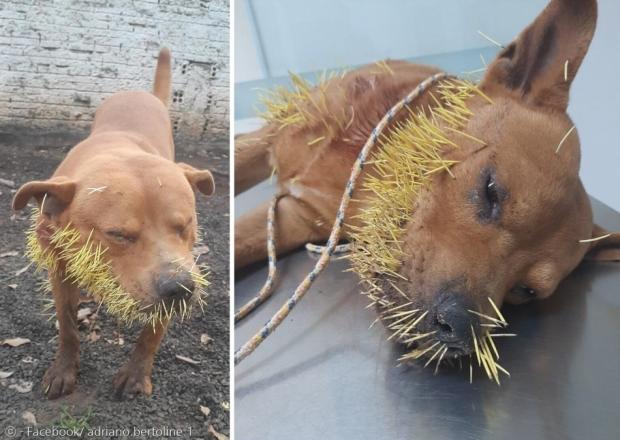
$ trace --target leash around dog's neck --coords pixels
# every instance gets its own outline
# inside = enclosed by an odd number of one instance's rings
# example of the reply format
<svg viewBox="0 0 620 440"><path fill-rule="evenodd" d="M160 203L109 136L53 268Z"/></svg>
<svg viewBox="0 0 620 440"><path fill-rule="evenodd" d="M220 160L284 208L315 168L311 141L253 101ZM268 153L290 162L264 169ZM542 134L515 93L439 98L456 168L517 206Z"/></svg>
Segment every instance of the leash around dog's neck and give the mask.
<svg viewBox="0 0 620 440"><path fill-rule="evenodd" d="M426 79L404 98L392 107L375 127L358 156L354 165L339 206L331 233L319 259L312 270L298 286L287 302L280 308L266 324L235 353L234 360L235 366L253 352L282 322L308 291L313 283L325 268L329 262L338 244L344 222L345 214L359 178L369 154L377 142L382 132L392 121L397 113L416 99L437 82L448 77L447 73L438 73ZM267 227L268 235L267 242L269 270L267 279L257 296L241 307L235 314L235 322L239 321L249 314L272 294L276 275L275 224L275 217L278 200L285 194L277 194L272 200L269 208Z"/></svg>

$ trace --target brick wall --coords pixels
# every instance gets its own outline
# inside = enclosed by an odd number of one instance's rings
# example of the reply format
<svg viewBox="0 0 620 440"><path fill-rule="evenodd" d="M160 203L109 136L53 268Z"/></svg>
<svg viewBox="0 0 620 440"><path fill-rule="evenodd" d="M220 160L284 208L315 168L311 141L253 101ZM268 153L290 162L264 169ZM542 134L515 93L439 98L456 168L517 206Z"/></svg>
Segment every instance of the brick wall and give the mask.
<svg viewBox="0 0 620 440"><path fill-rule="evenodd" d="M151 90L157 53L161 45L171 48L173 59L173 97L171 115L175 129L175 137L191 148L196 148L205 141L222 140L227 137L229 124L228 96L229 82L229 0L0 0L0 135L72 134L82 136L87 132L95 109L103 98L119 90L143 89Z"/></svg>

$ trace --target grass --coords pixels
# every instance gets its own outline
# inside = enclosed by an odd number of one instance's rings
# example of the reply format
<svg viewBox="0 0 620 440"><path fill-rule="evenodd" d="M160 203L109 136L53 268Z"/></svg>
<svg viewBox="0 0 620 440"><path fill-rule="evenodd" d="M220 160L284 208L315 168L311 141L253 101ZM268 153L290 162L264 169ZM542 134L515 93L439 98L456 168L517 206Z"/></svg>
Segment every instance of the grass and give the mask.
<svg viewBox="0 0 620 440"><path fill-rule="evenodd" d="M90 429L90 422L92 418L93 414L92 408L89 407L83 414L79 416L75 416L70 413L66 407L62 409L61 415L59 421L54 425L59 428L63 428L68 430L77 431Z"/></svg>

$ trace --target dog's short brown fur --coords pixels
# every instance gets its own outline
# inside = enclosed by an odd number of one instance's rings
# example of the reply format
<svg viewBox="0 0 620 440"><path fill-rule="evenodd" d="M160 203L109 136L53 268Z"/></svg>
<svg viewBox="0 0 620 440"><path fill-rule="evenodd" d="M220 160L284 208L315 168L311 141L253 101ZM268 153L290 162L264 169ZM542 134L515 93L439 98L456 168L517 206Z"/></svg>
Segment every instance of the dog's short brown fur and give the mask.
<svg viewBox="0 0 620 440"><path fill-rule="evenodd" d="M580 144L575 131L556 154L556 149L573 124L567 114L569 88L586 53L595 29L597 13L596 0L552 0L540 16L490 63L480 87L493 103L475 95L468 103L472 114L465 131L488 144L485 148L462 135L446 133L460 148L446 153L446 158L459 161L452 169L455 178L440 173L414 203L415 209L404 236L405 257L400 271L409 281L399 286L420 308L427 309L448 291L469 307L491 311L487 296L500 305L503 301L518 303L551 295L561 281L585 258L620 260L620 233L600 242L579 242L606 233L593 224L589 200L579 178ZM369 65L332 80L324 87L329 114L338 114L344 109L354 116L346 129L333 125L326 139L316 144L310 141L328 132L322 123L279 127L274 122L236 139L235 162L235 193L239 193L269 176L272 165L276 169L280 188L288 194L279 202L277 217L277 253L287 252L309 241L326 241L355 158L372 130L388 109L438 69L397 61L388 61L389 71ZM236 221L235 258L237 269L266 257L266 204ZM368 194L358 191L354 197L360 201L350 206L345 223L356 224L355 216ZM427 92L413 103L418 110L434 105ZM431 313L422 325L432 331L435 317ZM495 188L490 201L487 186L492 182ZM317 103L322 96L314 90ZM364 173L374 172L369 165ZM309 104L307 112L315 111Z"/></svg>
<svg viewBox="0 0 620 440"><path fill-rule="evenodd" d="M122 287L146 307L166 300L165 295L178 294L170 290L162 292L162 278L171 282L195 269L191 252L196 236L197 225L194 190L210 195L215 187L210 171L195 169L187 164L174 164L174 146L168 110L171 71L169 50L161 49L155 76L154 95L147 92L120 92L106 99L97 110L90 135L71 150L49 180L28 182L19 189L14 198L13 207L17 210L23 209L31 198L36 198L43 215L37 227L38 238L44 248L48 248L51 233L70 224L86 238L92 229L94 240L108 247L106 255ZM59 346L55 360L44 376L43 384L49 399L73 392L76 382L79 357L79 339L77 320L79 289L65 278L61 264L59 272L50 274L59 327ZM167 328L167 321L154 328L149 324L145 326L129 361L123 366L114 380L115 393L120 397L124 392L151 394L152 388L150 377L155 354ZM179 271L173 262L183 261L184 271Z"/></svg>

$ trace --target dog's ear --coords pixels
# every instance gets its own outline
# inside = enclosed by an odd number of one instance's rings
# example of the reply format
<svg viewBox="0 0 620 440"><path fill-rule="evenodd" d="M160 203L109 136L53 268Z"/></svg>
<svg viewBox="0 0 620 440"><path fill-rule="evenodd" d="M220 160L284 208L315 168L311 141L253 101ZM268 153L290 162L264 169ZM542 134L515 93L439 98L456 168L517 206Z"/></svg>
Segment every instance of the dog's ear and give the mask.
<svg viewBox="0 0 620 440"><path fill-rule="evenodd" d="M590 45L595 30L597 18L597 0L552 0L541 14L511 43L501 51L497 57L489 66L480 87L489 95L508 93L530 105L550 108L565 111L568 105L570 86Z"/></svg>
<svg viewBox="0 0 620 440"><path fill-rule="evenodd" d="M597 225L594 225L592 237L595 238L608 236L606 238L592 242L591 246L585 257L586 260L599 261L620 261L620 233L610 233L604 229Z"/></svg>
<svg viewBox="0 0 620 440"><path fill-rule="evenodd" d="M65 177L56 177L43 181L32 181L25 184L17 191L13 199L12 206L14 210L20 210L25 208L31 198L35 198L45 214L49 215L56 214L63 210L70 204L74 197L77 186L75 182Z"/></svg>
<svg viewBox="0 0 620 440"><path fill-rule="evenodd" d="M212 195L215 189L215 185L213 177L210 171L206 170L199 170L187 164L183 163L176 164L182 169L187 179L194 189L197 190L206 195Z"/></svg>

